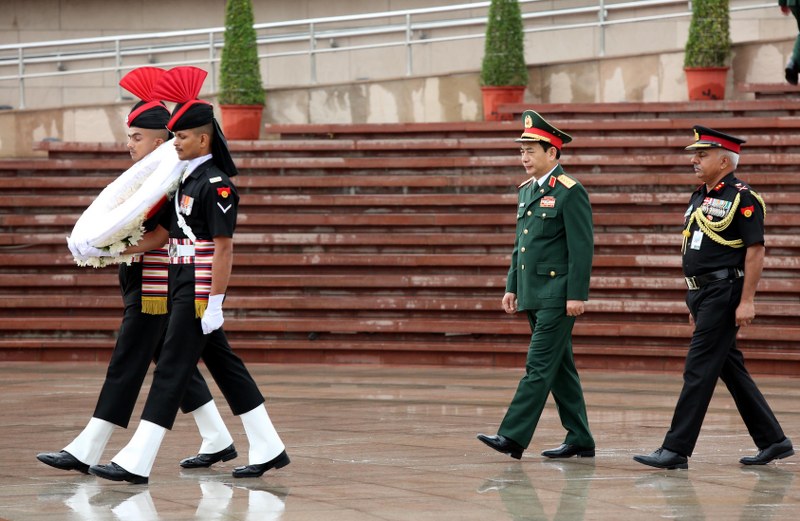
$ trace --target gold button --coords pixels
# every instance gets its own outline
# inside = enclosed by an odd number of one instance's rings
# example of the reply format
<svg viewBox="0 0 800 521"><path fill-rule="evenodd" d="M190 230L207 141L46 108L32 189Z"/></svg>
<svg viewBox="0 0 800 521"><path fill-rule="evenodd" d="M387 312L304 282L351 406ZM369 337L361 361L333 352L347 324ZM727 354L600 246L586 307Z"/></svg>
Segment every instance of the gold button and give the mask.
<svg viewBox="0 0 800 521"><path fill-rule="evenodd" d="M521 267L522 271L523 269L524 271L525 267L524 263Z"/></svg>
<svg viewBox="0 0 800 521"><path fill-rule="evenodd" d="M543 218L547 217L546 216L546 212L543 212L542 215Z"/></svg>
<svg viewBox="0 0 800 521"><path fill-rule="evenodd" d="M550 271L550 275L551 277L555 277L556 276L556 272L554 271Z"/></svg>
<svg viewBox="0 0 800 521"><path fill-rule="evenodd" d="M530 216L532 215L532 211L528 210L530 211L527 211L527 215Z"/></svg>
<svg viewBox="0 0 800 521"><path fill-rule="evenodd" d="M523 246L521 249L521 253L522 252L524 253L526 250L525 246L524 248Z"/></svg>
<svg viewBox="0 0 800 521"><path fill-rule="evenodd" d="M524 234L528 234L528 229L524 229L523 232Z"/></svg>

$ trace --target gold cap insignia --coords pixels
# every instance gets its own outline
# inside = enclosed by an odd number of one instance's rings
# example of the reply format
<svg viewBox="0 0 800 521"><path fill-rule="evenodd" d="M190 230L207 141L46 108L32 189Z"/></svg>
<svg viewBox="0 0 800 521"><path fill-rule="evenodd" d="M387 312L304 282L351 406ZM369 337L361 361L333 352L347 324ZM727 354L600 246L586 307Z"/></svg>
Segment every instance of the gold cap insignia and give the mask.
<svg viewBox="0 0 800 521"><path fill-rule="evenodd" d="M700 140L700 136L697 130L695 128L694 130L694 137L695 141L699 141Z"/></svg>
<svg viewBox="0 0 800 521"><path fill-rule="evenodd" d="M532 128L533 126L533 121L531 116L530 115L526 115L525 117L524 124L525 128Z"/></svg>

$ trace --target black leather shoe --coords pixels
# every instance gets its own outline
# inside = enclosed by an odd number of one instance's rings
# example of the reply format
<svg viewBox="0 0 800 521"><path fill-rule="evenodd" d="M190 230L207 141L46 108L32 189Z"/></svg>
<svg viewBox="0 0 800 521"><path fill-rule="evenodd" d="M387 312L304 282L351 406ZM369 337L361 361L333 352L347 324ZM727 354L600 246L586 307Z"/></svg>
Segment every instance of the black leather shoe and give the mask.
<svg viewBox="0 0 800 521"><path fill-rule="evenodd" d="M236 467L232 472L232 476L235 478L243 478L260 477L267 471L273 468L279 469L284 467L290 463L290 459L284 450L283 452L273 459L265 463Z"/></svg>
<svg viewBox="0 0 800 521"><path fill-rule="evenodd" d="M89 465L82 462L66 451L63 450L59 452L45 452L37 454L37 459L42 462L52 467L62 470L76 470L85 474L89 474Z"/></svg>
<svg viewBox="0 0 800 521"><path fill-rule="evenodd" d="M790 58L786 65L785 70L785 77L786 81L792 85L798 85L798 72L800 69L793 59Z"/></svg>
<svg viewBox="0 0 800 521"><path fill-rule="evenodd" d="M792 443L787 437L782 442L774 443L768 447L759 451L756 456L742 457L739 462L744 465L764 465L774 460L788 457L794 454Z"/></svg>
<svg viewBox="0 0 800 521"><path fill-rule="evenodd" d="M637 462L657 468L668 469L688 469L688 461L687 457L661 447L648 456L637 455L632 458Z"/></svg>
<svg viewBox="0 0 800 521"><path fill-rule="evenodd" d="M180 466L184 468L206 468L217 462L221 461L225 462L235 458L239 455L232 443L230 446L218 452L211 454L206 454L200 453L195 456L186 458L180 461Z"/></svg>
<svg viewBox="0 0 800 521"><path fill-rule="evenodd" d="M490 436L483 434L478 434L477 437L482 442L498 452L506 454L516 459L520 460L525 449L517 443L501 435Z"/></svg>
<svg viewBox="0 0 800 521"><path fill-rule="evenodd" d="M109 465L92 465L89 469L90 474L106 479L114 481L126 481L135 484L147 484L149 480L148 477L132 474L112 461Z"/></svg>
<svg viewBox="0 0 800 521"><path fill-rule="evenodd" d="M582 457L595 457L595 447L583 447L575 445L563 444L561 446L555 449L547 450L542 452L541 455L549 458L568 458L573 456Z"/></svg>

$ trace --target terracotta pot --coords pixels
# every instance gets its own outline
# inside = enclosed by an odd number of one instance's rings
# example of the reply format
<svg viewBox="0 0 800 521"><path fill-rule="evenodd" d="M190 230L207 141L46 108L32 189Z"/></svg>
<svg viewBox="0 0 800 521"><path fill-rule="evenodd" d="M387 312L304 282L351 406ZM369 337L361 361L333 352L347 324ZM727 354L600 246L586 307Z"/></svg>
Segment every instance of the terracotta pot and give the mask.
<svg viewBox="0 0 800 521"><path fill-rule="evenodd" d="M686 76L689 100L693 101L702 100L719 100L724 99L727 77L728 67L685 67L684 69Z"/></svg>
<svg viewBox="0 0 800 521"><path fill-rule="evenodd" d="M481 88L483 104L484 121L491 121L510 120L514 119L514 114L508 113L500 113L496 110L500 104L509 103L522 103L524 99L525 86L486 86Z"/></svg>
<svg viewBox="0 0 800 521"><path fill-rule="evenodd" d="M257 140L260 135L263 105L220 105L223 132L226 138L230 140Z"/></svg>

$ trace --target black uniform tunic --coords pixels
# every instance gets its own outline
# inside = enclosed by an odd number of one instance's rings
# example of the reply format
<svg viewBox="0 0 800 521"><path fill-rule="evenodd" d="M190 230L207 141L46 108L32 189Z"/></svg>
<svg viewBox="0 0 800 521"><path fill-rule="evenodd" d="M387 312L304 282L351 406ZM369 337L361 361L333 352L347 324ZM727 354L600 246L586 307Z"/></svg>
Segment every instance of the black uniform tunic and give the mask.
<svg viewBox="0 0 800 521"><path fill-rule="evenodd" d="M124 306L123 316L114 350L110 359L105 380L103 384L93 416L127 429L132 413L151 360L158 360L169 316L142 313L142 261L129 264L121 264L119 268L119 280ZM190 412L213 400L207 385L199 370L195 368L181 404L181 411ZM155 228L160 217L168 211L163 206L160 213L144 222L145 230L149 231Z"/></svg>
<svg viewBox="0 0 800 521"><path fill-rule="evenodd" d="M156 368L152 385L141 418L171 430L183 394L199 359L202 358L235 415L250 411L264 402L264 398L240 358L234 354L221 328L208 335L203 335L200 320L195 315L195 264L170 264L169 269L169 286L170 316L160 360ZM197 240L210 241L219 236L232 237L235 229L238 201L238 195L229 177L208 160L197 167L180 186L177 195L181 212ZM170 211L161 221L162 226L169 230L171 238L187 238L179 226L174 209L175 205L171 203Z"/></svg>
<svg viewBox="0 0 800 521"><path fill-rule="evenodd" d="M735 322L735 313L742 295L743 279L730 276L704 285L698 289L688 291L686 299L687 305L695 321L695 328L685 363L684 385L676 406L671 426L662 447L686 456L691 456L718 379L725 383L750 434L759 450L783 440L785 436L771 409L745 367L742 353L736 346L737 326ZM684 273L688 276L704 275L724 268L744 268L747 247L764 242L764 212L761 204L747 185L730 173L709 192L704 185L692 195L686 214L685 226L689 224L693 212L700 208L705 219L719 230L707 235L697 223L697 215L689 228L685 243L683 261Z"/></svg>

